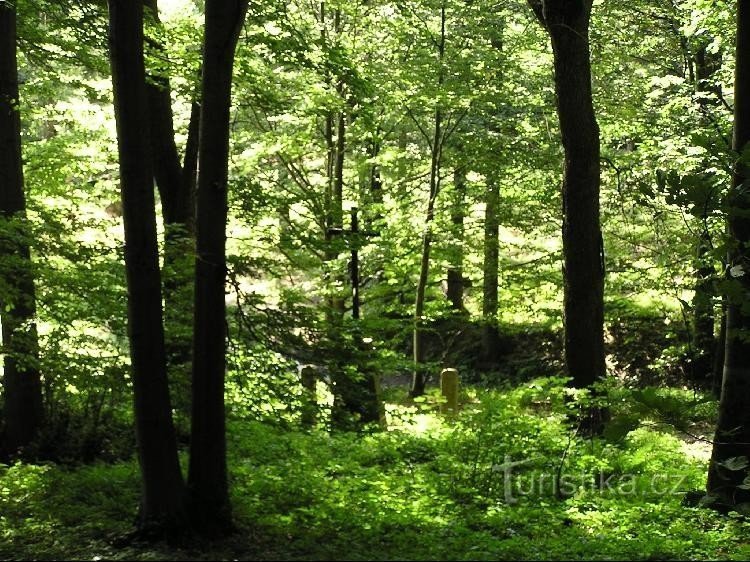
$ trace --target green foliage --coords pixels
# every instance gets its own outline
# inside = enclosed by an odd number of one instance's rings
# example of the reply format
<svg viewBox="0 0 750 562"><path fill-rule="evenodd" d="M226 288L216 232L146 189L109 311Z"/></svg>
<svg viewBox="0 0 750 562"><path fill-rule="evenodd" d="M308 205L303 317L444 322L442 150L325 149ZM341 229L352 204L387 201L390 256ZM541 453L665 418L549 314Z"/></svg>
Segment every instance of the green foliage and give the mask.
<svg viewBox="0 0 750 562"><path fill-rule="evenodd" d="M59 464L13 464L0 468L0 558L171 558L410 559L725 558L749 556L746 521L682 507L679 492L703 487L707 442L716 413L715 401L682 387L690 357L697 267L724 271L728 176L740 155L729 150L733 8L706 0L594 2L591 39L595 99L602 146L601 210L606 276L605 326L610 379L595 392L565 390L565 379L537 375L562 373L562 305L560 151L548 39L523 0L498 3L421 0L310 3L274 0L252 3L235 60L229 190L227 403L234 507L240 529L238 537L214 544L113 547L112 538L127 531L136 515L139 489L132 421L121 220L103 2L18 0L22 135L29 219L0 222L0 237L28 240L33 256L47 425L25 455ZM163 26L149 26L146 59L151 75L171 79L177 146L183 147L199 74L203 2L161 1ZM450 421L435 414L442 399L433 388L422 399L404 403L405 381L411 371L413 315L437 109L444 121L424 323L427 373L458 365L464 383L462 412ZM367 373L385 380L389 431L364 431L332 432L334 395ZM487 185L500 186L499 318L482 318L483 232ZM188 433L190 364L170 372L177 428ZM601 438L585 438L575 429L574 414L592 404L607 406L611 415ZM339 116L346 125L341 209L332 203L332 164ZM300 422L310 405L297 370L308 363L317 371L316 424L301 431ZM444 294L445 271L461 258L465 311L453 311ZM480 358L481 331L489 321L499 327L502 358L489 366ZM166 310L167 333L190 340L191 310ZM717 294L744 299L739 282L718 274L706 299L718 309ZM352 318L351 251L359 251L362 319ZM359 208L361 236L325 230L339 212L346 232L349 208ZM19 259L2 255L0 271L11 275ZM456 203L456 171L466 180L463 201ZM700 80L699 53L716 68ZM745 470L747 458L726 460L726 470ZM19 297L0 285L3 305ZM437 51L445 11L445 52ZM463 235L453 221L457 206L463 215ZM709 249L696 259L696 245L707 238ZM505 471L513 472L509 498Z"/></svg>
<svg viewBox="0 0 750 562"><path fill-rule="evenodd" d="M208 543L189 541L181 546L128 544L115 547L112 540L127 530L137 508L138 480L135 462L87 466L70 470L50 465L17 464L0 469L0 554L3 558L132 559L378 559L703 559L731 559L748 554L744 539L750 527L744 517L724 517L707 510L682 507L682 493L702 484L706 460L702 448L666 426L644 425L616 444L578 437L567 423L563 379L541 379L502 391L466 389L462 414L450 423L431 413L420 414L427 425L416 418L392 431L367 435L302 433L256 422L234 421L228 425L232 495L239 531L229 539ZM643 392L642 399L654 402L657 396L689 404L686 393ZM513 497L507 498L503 465L514 461L511 477ZM623 394L619 409L638 411L639 405ZM552 487L558 471L562 478L562 497Z"/></svg>

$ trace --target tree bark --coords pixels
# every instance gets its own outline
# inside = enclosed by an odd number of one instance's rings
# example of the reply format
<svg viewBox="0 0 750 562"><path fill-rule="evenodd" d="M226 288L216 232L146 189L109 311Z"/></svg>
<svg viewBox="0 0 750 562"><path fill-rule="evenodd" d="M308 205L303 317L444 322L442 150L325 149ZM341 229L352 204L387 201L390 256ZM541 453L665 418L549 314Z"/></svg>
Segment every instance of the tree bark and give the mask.
<svg viewBox="0 0 750 562"><path fill-rule="evenodd" d="M197 204L196 261L191 444L188 484L191 496L191 513L198 528L210 533L220 533L231 529L231 509L228 492L225 424L224 387L226 363L226 305L225 301L227 197L231 94L235 49L248 7L248 0L206 0L202 83Z"/></svg>
<svg viewBox="0 0 750 562"><path fill-rule="evenodd" d="M170 80L167 71L153 71L148 74L147 88L149 111L149 120L154 166L154 175L162 204L162 211L165 229L172 229L176 226L186 229L191 211L189 204L189 197L183 177L183 168L175 141L175 133L173 117ZM145 5L148 9L148 16L155 27L161 27L158 10L157 0L145 0ZM168 53L159 39L147 39L158 57L166 59ZM165 231L165 237L175 233Z"/></svg>
<svg viewBox="0 0 750 562"><path fill-rule="evenodd" d="M9 300L0 303L4 360L3 368L4 420L5 424L2 447L6 453L13 454L30 443L37 434L43 419L42 392L38 361L39 357L38 340L35 322L36 300L28 234L25 230L26 208L22 154L16 45L16 11L14 2L0 2L0 216L3 220L0 235L0 257L4 261L0 272L3 286L7 287Z"/></svg>
<svg viewBox="0 0 750 562"><path fill-rule="evenodd" d="M729 197L729 214L728 219L730 238L734 243L729 256L730 280L739 284L742 294L742 299L728 298L726 343L724 369L718 420L711 460L709 467L707 486L708 493L717 498L718 504L733 505L750 501L750 492L739 487L748 475L748 469L732 470L723 464L732 457L750 457L750 338L750 315L746 309L750 291L750 198L745 185L750 178L750 172L747 162L739 159L735 165ZM738 0L734 111L733 149L740 155L745 152L750 141L750 0Z"/></svg>
<svg viewBox="0 0 750 562"><path fill-rule="evenodd" d="M424 346L424 336L422 327L424 311L426 289L429 275L429 270L435 202L440 189L440 170L441 166L443 134L442 128L443 114L439 101L434 114L434 130L431 151L431 163L429 185L429 197L422 239L422 250L415 302L413 337L413 357L414 367L409 395L413 398L424 395L425 390L426 378L423 365L425 359ZM441 6L441 32L438 47L438 88L443 85L443 63L446 40L446 7L444 2Z"/></svg>
<svg viewBox="0 0 750 562"><path fill-rule="evenodd" d="M143 483L140 522L141 529L180 529L185 523L185 490L178 459L167 378L162 312L162 303L148 118L148 111L143 52L143 4L128 0L109 0L109 37L120 168L120 178L125 236L125 259L128 293L128 326L135 405L134 409L139 458Z"/></svg>
<svg viewBox="0 0 750 562"><path fill-rule="evenodd" d="M497 182L488 177L485 196L484 244L483 283L483 300L482 307L483 321L482 344L483 359L491 364L497 361L499 357L499 338L497 322L498 304L499 235L498 205L499 201L499 190Z"/></svg>
<svg viewBox="0 0 750 562"><path fill-rule="evenodd" d="M164 265L163 270L165 325L167 360L173 398L178 409L188 416L190 409L190 386L189 368L191 357L191 341L194 246L194 205L195 173L197 162L197 142L200 113L200 106L196 103L192 104L184 162L183 166L176 144L169 75L167 71L153 71L148 74L147 87L150 129L154 168L154 175L160 196L164 229ZM156 28L161 26L157 0L145 0L148 20ZM168 55L162 42L157 39L146 39L158 57L166 61Z"/></svg>
<svg viewBox="0 0 750 562"><path fill-rule="evenodd" d="M576 388L588 387L605 375L605 360L603 336L603 306L604 260L599 211L600 169L600 154L599 131L593 106L589 38L589 26L592 0L529 0L530 6L550 34L554 58L554 76L558 115L565 156L563 178L563 230L565 355L566 369Z"/></svg>

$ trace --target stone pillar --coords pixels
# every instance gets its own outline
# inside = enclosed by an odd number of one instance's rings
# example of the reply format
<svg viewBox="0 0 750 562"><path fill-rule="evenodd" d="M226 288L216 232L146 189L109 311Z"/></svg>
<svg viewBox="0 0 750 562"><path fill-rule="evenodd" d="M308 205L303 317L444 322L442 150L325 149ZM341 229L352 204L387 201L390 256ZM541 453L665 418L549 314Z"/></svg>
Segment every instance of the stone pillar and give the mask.
<svg viewBox="0 0 750 562"><path fill-rule="evenodd" d="M458 410L459 375L457 370L452 368L442 370L440 380L441 394L446 400L440 407L441 413L452 414L456 414Z"/></svg>

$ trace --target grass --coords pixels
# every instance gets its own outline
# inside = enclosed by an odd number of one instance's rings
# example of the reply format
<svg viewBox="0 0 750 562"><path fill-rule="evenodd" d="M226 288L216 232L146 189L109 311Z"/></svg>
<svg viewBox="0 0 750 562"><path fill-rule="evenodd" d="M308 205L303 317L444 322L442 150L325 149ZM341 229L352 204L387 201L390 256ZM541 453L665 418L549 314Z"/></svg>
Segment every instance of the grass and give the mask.
<svg viewBox="0 0 750 562"><path fill-rule="evenodd" d="M138 501L139 483L135 462L74 467L18 464L0 469L0 559L283 559L306 560L332 559L377 560L400 559L745 559L750 557L750 523L740 517L721 516L709 510L681 506L683 492L702 487L706 471L706 444L684 438L656 415L641 414L640 423L609 441L582 439L567 427L561 381L549 378L500 391L467 390L463 412L454 422L437 416L431 399L416 407L390 405L391 431L361 435L294 432L255 422L232 422L229 435L232 494L238 532L226 540L173 547L165 544L113 547L113 539L130 531ZM673 408L680 401L688 415L685 423L696 425L712 414L704 401L698 408L689 392L667 389L648 396L652 403L661 395ZM621 391L614 407L615 418L639 409Z"/></svg>

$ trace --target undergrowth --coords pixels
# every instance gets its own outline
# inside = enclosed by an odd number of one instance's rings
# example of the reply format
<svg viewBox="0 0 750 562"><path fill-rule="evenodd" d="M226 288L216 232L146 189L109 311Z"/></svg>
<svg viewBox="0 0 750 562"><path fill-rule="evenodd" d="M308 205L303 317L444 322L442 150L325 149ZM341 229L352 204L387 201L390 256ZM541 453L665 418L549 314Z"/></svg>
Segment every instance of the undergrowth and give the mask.
<svg viewBox="0 0 750 562"><path fill-rule="evenodd" d="M294 431L246 420L229 423L229 442L232 492L238 533L220 542L185 544L178 548L164 544L115 547L115 539L131 530L138 503L138 471L134 461L73 467L18 464L0 467L0 559L296 559L300 560L339 559L742 559L750 557L750 524L740 517L722 516L708 510L682 506L683 493L704 486L708 446L694 431L714 415L713 405L690 392L676 389L634 391L614 387L608 394L613 415L605 440L582 438L569 423L562 379L540 379L501 391L467 388L463 395L463 409L455 420L437 415L434 395L417 405L389 405L390 431L365 434Z"/></svg>

